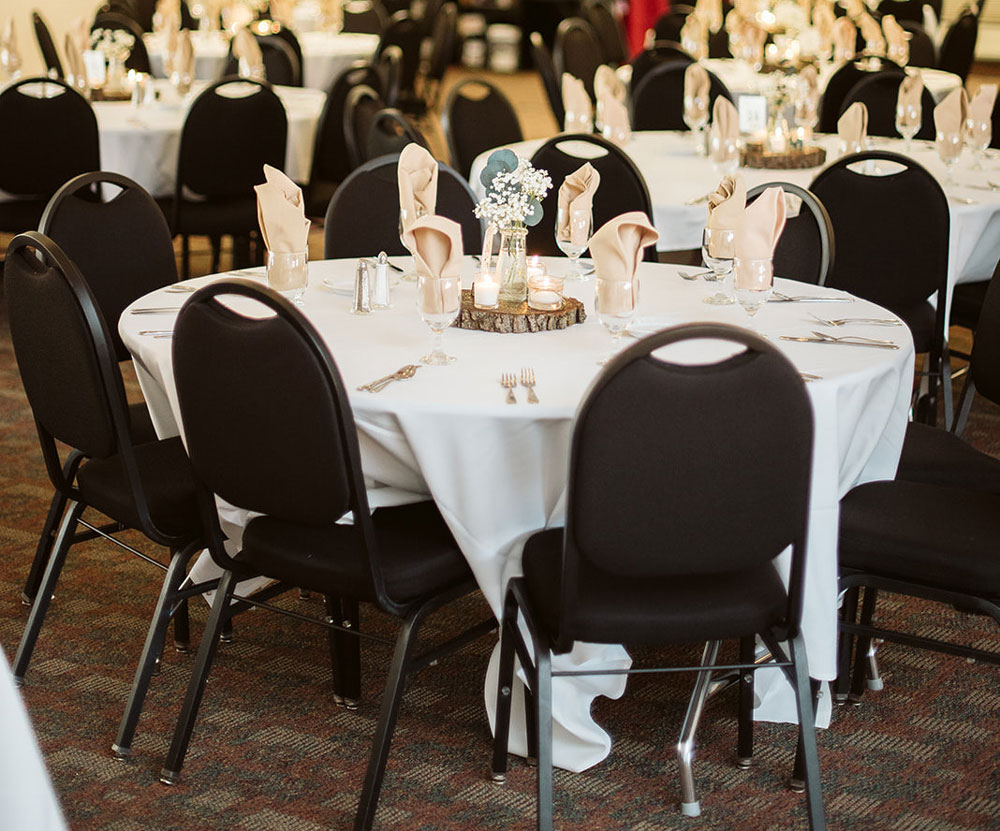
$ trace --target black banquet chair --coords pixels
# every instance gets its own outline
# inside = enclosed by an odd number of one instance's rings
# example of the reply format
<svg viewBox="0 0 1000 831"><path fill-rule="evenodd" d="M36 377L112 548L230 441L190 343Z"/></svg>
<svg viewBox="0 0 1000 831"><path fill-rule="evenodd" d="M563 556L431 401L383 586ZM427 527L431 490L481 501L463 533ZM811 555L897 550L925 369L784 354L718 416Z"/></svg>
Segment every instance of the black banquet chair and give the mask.
<svg viewBox="0 0 1000 831"><path fill-rule="evenodd" d="M224 569L161 778L171 784L178 780L223 624L229 618L236 581L254 573L326 595L334 594L369 604L401 621L355 822L357 831L371 827L407 677L496 626L491 616L418 655L415 643L429 614L478 589L468 565L433 501L369 510L354 419L340 373L321 336L298 310L276 292L246 280L220 281L196 293L179 313L173 343L173 364L181 419L196 480L211 556ZM246 525L239 554L227 554L213 494L259 514ZM262 318L247 318L221 304L217 298L230 295L252 298L270 314ZM287 430L289 410L302 414L294 431ZM353 518L353 524L337 524L344 514ZM256 446L249 454L247 440Z"/></svg>
<svg viewBox="0 0 1000 831"><path fill-rule="evenodd" d="M390 255L403 256L408 254L399 238L398 154L371 159L353 172L339 187L329 205L324 224L324 258L342 258L371 257L383 250ZM464 251L478 251L482 246L483 226L473 213L477 201L466 179L453 169L439 161L436 213L453 220L461 225Z"/></svg>
<svg viewBox="0 0 1000 831"><path fill-rule="evenodd" d="M408 144L415 143L427 149L428 144L412 120L401 111L394 108L382 108L373 116L365 146L363 162L381 156L401 153Z"/></svg>
<svg viewBox="0 0 1000 831"><path fill-rule="evenodd" d="M593 229L596 230L612 218L629 211L641 211L652 218L652 206L646 182L633 161L616 145L600 136L580 133L559 135L549 140L536 151L531 160L534 167L548 171L554 184L543 201L543 216L538 224L529 229L529 246L532 251L544 255L558 255L562 253L555 242L554 229L557 214L558 190L564 179L588 161L600 174L602 180L593 199ZM645 260L657 261L654 246L645 248Z"/></svg>
<svg viewBox="0 0 1000 831"><path fill-rule="evenodd" d="M99 134L96 117L90 103L64 81L42 78L26 78L10 84L0 94L0 190L14 198L0 200L0 230L15 233L36 228L48 201L60 186L71 178L100 168Z"/></svg>
<svg viewBox="0 0 1000 831"><path fill-rule="evenodd" d="M558 129L562 129L565 119L565 111L562 101L560 80L556 73L555 65L551 54L540 32L531 32L529 39L533 66L539 74L553 115L557 123Z"/></svg>
<svg viewBox="0 0 1000 831"><path fill-rule="evenodd" d="M688 64L693 62L693 58L683 48L680 43L673 41L655 41L634 57L631 63L632 70L630 88L633 93L648 73L659 65L672 61L682 61Z"/></svg>
<svg viewBox="0 0 1000 831"><path fill-rule="evenodd" d="M342 32L349 33L381 34L387 22L387 15L379 0L347 0L342 7Z"/></svg>
<svg viewBox="0 0 1000 831"><path fill-rule="evenodd" d="M820 104L818 131L828 133L836 133L838 120L844 108L843 104L847 96L860 81L879 73L886 73L896 78L897 82L902 81L905 74L899 67L886 61L882 62L880 69L870 70L864 67L858 62L848 61L835 71L827 83Z"/></svg>
<svg viewBox="0 0 1000 831"><path fill-rule="evenodd" d="M46 67L47 76L59 79L64 79L64 73L61 61L46 21L36 9L32 14L32 19L35 36Z"/></svg>
<svg viewBox="0 0 1000 831"><path fill-rule="evenodd" d="M523 134L515 111L508 98L498 87L481 78L470 78L455 84L450 91L445 102L441 117L442 127L448 146L453 168L468 179L474 159L481 153L489 149L523 140Z"/></svg>
<svg viewBox="0 0 1000 831"><path fill-rule="evenodd" d="M978 34L979 20L976 14L967 8L949 28L941 44L938 68L958 75L964 85L972 66Z"/></svg>
<svg viewBox="0 0 1000 831"><path fill-rule="evenodd" d="M424 30L422 21L417 20L404 11L400 11L393 14L381 32L380 41L373 58L378 59L383 51L390 46L397 46L402 51L400 86L400 98L396 105L404 110L417 101L416 81L420 67L420 56Z"/></svg>
<svg viewBox="0 0 1000 831"><path fill-rule="evenodd" d="M936 68L938 61L937 48L933 40L924 29L921 22L914 22L906 20L898 20L901 26L910 36L908 66L913 67L919 67ZM909 0L904 1L909 5Z"/></svg>
<svg viewBox="0 0 1000 831"><path fill-rule="evenodd" d="M895 119L899 87L903 78L893 73L876 73L870 77L861 79L848 93L842 104L841 115L855 102L864 103L868 111L867 133L871 135L891 137L900 136L895 126ZM933 115L935 101L930 91L924 86L921 97L921 126L914 138L933 141L936 134Z"/></svg>
<svg viewBox="0 0 1000 831"><path fill-rule="evenodd" d="M628 48L622 26L615 14L613 4L607 0L586 0L582 5L582 16L588 21L594 30L601 45L601 56L602 62L614 66L622 65L628 62Z"/></svg>
<svg viewBox="0 0 1000 831"><path fill-rule="evenodd" d="M298 54L295 49L285 37L271 33L261 34L254 25L249 28L260 48L264 67L265 78L270 84L284 86L302 86L302 68L301 47ZM237 75L239 66L237 58L232 53L232 41L230 42L230 53L221 77L229 78Z"/></svg>
<svg viewBox="0 0 1000 831"><path fill-rule="evenodd" d="M263 181L263 166L267 164L280 169L284 167L287 136L287 118L281 101L268 84L242 79L229 79L213 83L200 93L189 108L181 134L173 210L172 233L182 235L182 271L185 278L189 275L189 235L208 235L212 246L211 272L219 271L222 236L228 235L233 238L234 266L248 262L250 238L257 233L258 224L255 185Z"/></svg>
<svg viewBox="0 0 1000 831"><path fill-rule="evenodd" d="M796 369L775 347L749 331L728 325L696 324L661 331L624 350L601 372L578 410L571 445L565 528L550 528L532 535L524 545L523 576L509 581L502 615L493 778L505 780L515 654L526 676L533 707L528 753L537 759L538 829L553 827L552 783L551 654L567 653L575 643L676 644L739 639L742 656L732 668L747 676L740 695L739 756L750 757L752 743L753 658L752 637L759 634L796 690L810 828L825 829L814 723L814 701L800 627L809 500L813 422L810 401ZM740 348L737 354L717 364L681 366L653 356L655 350L696 338L713 338ZM787 591L775 569L774 560L788 546L793 547ZM630 671L696 671L700 678L713 671L710 661L697 666L644 667ZM702 498L710 490L727 504L721 519ZM719 453L717 439L727 435L726 453ZM628 466L608 461L628 457ZM767 388L766 397L749 392Z"/></svg>
<svg viewBox="0 0 1000 831"><path fill-rule="evenodd" d="M349 91L346 98L343 124L344 138L351 170L355 169L367 161L367 151L368 139L377 114L384 109L384 104L377 90L365 85L359 85Z"/></svg>
<svg viewBox="0 0 1000 831"><path fill-rule="evenodd" d="M747 192L748 205L769 187L781 187L787 196L791 195L798 198L801 204L797 215L793 216L789 212L773 256L774 272L798 281L823 286L835 261L835 235L831 219L821 201L809 190L788 182L779 181L756 185Z"/></svg>
<svg viewBox="0 0 1000 831"><path fill-rule="evenodd" d="M552 54L556 78L560 79L567 73L581 80L592 101L595 96L593 81L596 70L603 63L601 45L597 35L592 26L581 17L571 17L561 21L556 30Z"/></svg>
<svg viewBox="0 0 1000 831"><path fill-rule="evenodd" d="M645 73L632 94L632 127L636 130L690 130L683 119L684 107L684 83L686 71L691 62L682 58L665 62L656 66ZM709 77L710 86L709 97L709 114L713 111L715 99L721 95L733 103L733 96L717 76L706 70Z"/></svg>
<svg viewBox="0 0 1000 831"><path fill-rule="evenodd" d="M136 549L112 535L114 530L138 529L152 542L170 549L169 564L159 566L166 572L113 749L118 758L127 757L146 692L160 654L169 620L175 616L175 640L186 645L188 638L185 600L212 587L205 583L183 586L188 560L203 547L201 525L189 463L180 437L137 444L132 436L121 374L107 323L79 271L55 243L36 231L18 235L7 249L5 287L12 342L24 389L35 420L43 457L50 481L68 503L11 669L18 684L23 682L69 549L75 542L100 536L133 553ZM96 525L87 508L113 520L117 527ZM71 448L62 462L59 444ZM68 603L58 610L62 616L72 611ZM78 524L91 533L76 535Z"/></svg>
<svg viewBox="0 0 1000 831"><path fill-rule="evenodd" d="M91 28L92 32L99 29L123 31L132 35L134 41L128 57L125 62L125 68L148 74L151 73L149 56L143 38L143 30L140 24L130 16L114 11L100 12L96 15Z"/></svg>

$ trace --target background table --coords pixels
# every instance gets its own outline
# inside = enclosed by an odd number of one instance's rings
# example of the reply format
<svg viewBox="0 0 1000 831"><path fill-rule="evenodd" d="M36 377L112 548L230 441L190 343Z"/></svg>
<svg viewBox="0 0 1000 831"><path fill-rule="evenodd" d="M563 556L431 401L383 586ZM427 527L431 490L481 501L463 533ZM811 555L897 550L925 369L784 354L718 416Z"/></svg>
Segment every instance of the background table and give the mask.
<svg viewBox="0 0 1000 831"><path fill-rule="evenodd" d="M393 309L363 317L349 314L351 299L324 287L324 279L351 286L355 262L345 260L312 262L303 311L329 344L350 393L367 479L380 485L369 492L374 505L432 495L468 560L488 603L499 614L506 580L518 573L525 538L541 528L563 524L570 438L577 407L600 368L596 362L606 351L611 337L594 317L562 331L515 335L448 329L444 347L459 359L448 367L422 367L412 380L394 383L379 395L355 391L357 386L413 361L427 350L431 334L416 312L414 283L400 283L393 291ZM905 429L913 369L913 345L906 327L858 327L850 333L894 338L899 351L774 341L800 369L823 377L808 386L816 421L803 627L812 677L831 680L836 674L838 499L859 482L893 478ZM596 695L620 696L625 677L581 678L554 678L555 760L560 767L579 771L606 757L611 739L592 719L589 708ZM707 306L701 299L714 291L714 284L681 280L674 266L645 263L640 265L641 301L637 328L653 329L699 319L746 325L749 320L741 306ZM132 315L125 311L118 326L131 352L159 435L176 435L178 409L172 375L170 340L139 335L139 331L172 326L176 314ZM757 315L765 332L803 336L818 326L808 312L838 316L884 316L889 314L869 303L844 296L844 303L770 303ZM629 666L630 660L622 648L580 644L569 656L557 656L552 667ZM516 406L505 405L499 375L528 366L535 368L540 405L526 405L522 389ZM795 720L792 699L784 699L779 670L758 672L760 689L774 688L757 717ZM180 306L184 296L157 292L134 305ZM567 290L593 309L593 281L573 284ZM833 292L783 281L777 283L789 292ZM822 726L829 721L829 696L821 702ZM525 752L523 738L512 738L512 752ZM566 260L549 260L554 274L565 268ZM474 263L467 257L464 277L471 278ZM489 675L486 687L488 700L496 691Z"/></svg>

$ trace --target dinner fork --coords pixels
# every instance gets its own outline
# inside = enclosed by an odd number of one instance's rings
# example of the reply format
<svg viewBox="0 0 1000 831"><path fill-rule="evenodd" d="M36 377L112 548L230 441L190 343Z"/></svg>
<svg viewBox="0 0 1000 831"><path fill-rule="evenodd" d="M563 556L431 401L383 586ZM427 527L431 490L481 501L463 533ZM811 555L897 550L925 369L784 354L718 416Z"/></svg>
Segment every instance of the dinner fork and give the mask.
<svg viewBox="0 0 1000 831"><path fill-rule="evenodd" d="M854 318L826 319L818 316L810 312L811 317L822 324L836 327L849 324L884 325L891 326L897 326L902 325L901 321L894 318L890 319L882 318Z"/></svg>
<svg viewBox="0 0 1000 831"><path fill-rule="evenodd" d="M533 388L535 384L535 376L533 368L522 368L520 378L522 386L526 387L528 391L527 396L528 403L539 403L539 400Z"/></svg>
<svg viewBox="0 0 1000 831"><path fill-rule="evenodd" d="M517 376L513 373L502 373L500 381L501 385L502 386L507 389L506 404L517 404L516 398L514 393L514 389L517 385Z"/></svg>

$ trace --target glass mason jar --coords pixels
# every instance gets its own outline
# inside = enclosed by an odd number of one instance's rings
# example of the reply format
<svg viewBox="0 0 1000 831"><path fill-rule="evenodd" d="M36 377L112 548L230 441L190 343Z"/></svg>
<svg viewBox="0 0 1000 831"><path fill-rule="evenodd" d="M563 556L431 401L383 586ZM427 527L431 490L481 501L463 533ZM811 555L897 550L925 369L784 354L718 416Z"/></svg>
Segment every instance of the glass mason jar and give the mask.
<svg viewBox="0 0 1000 831"><path fill-rule="evenodd" d="M504 302L519 303L525 301L527 294L527 279L526 246L527 228L521 223L501 229L501 238L497 266L497 278L500 284L499 299Z"/></svg>

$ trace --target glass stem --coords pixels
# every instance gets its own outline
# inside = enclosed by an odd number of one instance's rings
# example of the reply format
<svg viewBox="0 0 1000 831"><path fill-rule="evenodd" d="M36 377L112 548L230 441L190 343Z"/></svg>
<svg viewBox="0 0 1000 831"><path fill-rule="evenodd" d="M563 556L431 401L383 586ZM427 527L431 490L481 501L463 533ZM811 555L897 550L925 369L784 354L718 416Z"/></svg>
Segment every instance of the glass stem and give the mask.
<svg viewBox="0 0 1000 831"><path fill-rule="evenodd" d="M432 330L432 342L431 353L433 357L443 356L443 329L434 328Z"/></svg>

